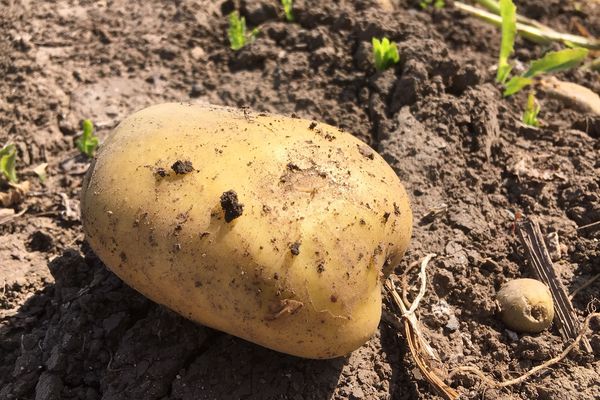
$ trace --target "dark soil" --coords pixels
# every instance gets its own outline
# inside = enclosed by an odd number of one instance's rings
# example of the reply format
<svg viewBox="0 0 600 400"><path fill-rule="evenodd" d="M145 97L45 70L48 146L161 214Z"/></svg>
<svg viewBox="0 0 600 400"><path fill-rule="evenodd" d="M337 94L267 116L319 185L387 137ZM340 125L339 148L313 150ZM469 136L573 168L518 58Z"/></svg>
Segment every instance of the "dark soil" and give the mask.
<svg viewBox="0 0 600 400"><path fill-rule="evenodd" d="M243 214L243 204L239 202L238 197L236 191L230 190L223 193L220 198L220 203L222 208L224 212L224 218L226 222L230 222L239 217Z"/></svg>
<svg viewBox="0 0 600 400"><path fill-rule="evenodd" d="M600 229L575 229L600 220L600 127L598 117L583 114L540 92L542 128L528 128L519 123L525 93L503 100L493 72L500 39L498 31L451 8L422 11L415 2L388 0L295 0L295 23L285 23L276 0L241 1L241 11L251 27L260 25L261 33L253 44L235 53L228 48L225 15L236 7L233 1L202 0L136 1L0 1L0 144L10 141L17 145L19 179L31 181L32 189L14 211L25 212L0 226L0 399L418 399L437 398L414 364L402 335L384 322L370 342L346 357L324 361L305 360L280 354L195 324L145 299L107 270L85 244L78 216L78 197L87 162L73 147L83 119L92 118L102 139L128 114L150 104L168 101L186 101L248 107L330 123L354 133L385 157L408 187L415 216L414 239L398 273L428 253L438 254L430 265L428 290L418 312L428 338L448 371L459 365L475 365L497 379L507 379L559 353L565 344L555 328L537 335L513 335L498 319L493 295L504 281L527 275L527 263L513 229L513 216L518 212L537 219L546 234L557 233L560 245L555 264L564 283L571 292L600 271ZM600 336L596 322L589 335L595 354L573 353L567 360L524 383L500 390L486 389L471 375L458 375L451 383L467 398L504 399L600 399ZM577 23L600 36L600 7L598 1L517 1L519 10L560 30L577 33ZM386 35L398 44L401 60L394 68L377 73L371 63L370 37ZM600 279L576 295L573 304L581 320L600 291ZM600 92L599 74L579 69L558 76ZM548 50L518 39L516 57L524 63ZM43 184L35 177L33 168L47 161L49 177Z"/></svg>
<svg viewBox="0 0 600 400"><path fill-rule="evenodd" d="M172 170L178 175L184 175L193 172L194 170L192 163L188 160L183 161L179 160L177 160L171 167Z"/></svg>

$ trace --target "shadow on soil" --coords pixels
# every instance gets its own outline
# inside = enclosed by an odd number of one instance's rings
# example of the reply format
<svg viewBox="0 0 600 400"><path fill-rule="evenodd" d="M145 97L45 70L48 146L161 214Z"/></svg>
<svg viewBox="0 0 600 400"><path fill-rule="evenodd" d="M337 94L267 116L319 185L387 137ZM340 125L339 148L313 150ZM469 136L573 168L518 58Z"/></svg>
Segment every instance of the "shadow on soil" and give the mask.
<svg viewBox="0 0 600 400"><path fill-rule="evenodd" d="M127 286L106 268L88 248L84 248L85 257L75 250L69 250L48 264L56 283L34 294L14 315L5 319L0 327L0 358L5 361L0 373L0 399L31 398L55 399L64 398L95 399L206 399L235 398L254 399L287 398L326 399L332 396L347 358L320 361L306 360L278 353L193 323L148 300Z"/></svg>

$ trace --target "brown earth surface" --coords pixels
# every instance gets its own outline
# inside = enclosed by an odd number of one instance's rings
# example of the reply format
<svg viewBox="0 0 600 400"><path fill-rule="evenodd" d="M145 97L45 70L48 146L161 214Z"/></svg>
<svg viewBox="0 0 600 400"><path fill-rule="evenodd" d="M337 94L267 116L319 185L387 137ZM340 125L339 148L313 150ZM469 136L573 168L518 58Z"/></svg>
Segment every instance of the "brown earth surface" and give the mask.
<svg viewBox="0 0 600 400"><path fill-rule="evenodd" d="M438 255L430 264L428 289L418 312L424 331L448 371L460 365L475 365L498 380L510 378L556 355L566 345L554 327L538 335L513 335L499 321L493 295L504 281L527 275L527 262L512 226L515 212L538 219L545 234L557 232L562 250L555 263L564 284L571 292L600 271L600 230L576 228L600 220L600 117L582 113L540 92L542 128L528 128L519 123L526 93L504 99L494 80L499 31L452 8L421 10L416 1L295 0L295 23L285 23L277 1L241 1L241 10L251 26L260 26L261 33L253 44L235 53L228 48L226 15L236 6L233 1L187 0L156 1L0 0L0 142L17 144L19 177L33 186L0 227L0 399L438 399L416 367L402 335L383 321L373 339L347 357L330 360L305 360L275 352L195 324L142 297L106 269L85 243L78 214L78 197L87 162L74 148L82 118L92 118L102 139L129 113L151 104L168 101L187 101L237 106L319 120L347 129L376 149L394 167L410 193L415 217L414 238L398 273L430 252ZM468 399L600 399L600 323L596 322L588 335L595 353L574 352L563 362L524 383L502 389L487 389L473 375L459 374L449 381ZM551 1L517 1L520 13L576 34L579 25L600 37L599 2ZM385 35L397 42L402 61L395 67L379 74L372 67L370 38ZM589 303L600 295L599 279L575 296L573 303L580 320L589 312ZM600 92L599 74L580 68L557 76ZM548 49L518 38L515 56L523 65ZM48 162L48 179L40 184L32 168Z"/></svg>

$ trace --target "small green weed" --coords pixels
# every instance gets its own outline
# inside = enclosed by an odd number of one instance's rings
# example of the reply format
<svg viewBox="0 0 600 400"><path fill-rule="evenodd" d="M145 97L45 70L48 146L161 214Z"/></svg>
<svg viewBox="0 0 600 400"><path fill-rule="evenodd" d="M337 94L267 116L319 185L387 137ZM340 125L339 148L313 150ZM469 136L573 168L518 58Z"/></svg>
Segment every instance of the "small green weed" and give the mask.
<svg viewBox="0 0 600 400"><path fill-rule="evenodd" d="M17 183L18 179L16 175L16 146L13 144L6 144L0 151L0 174L4 176L9 182L13 183Z"/></svg>
<svg viewBox="0 0 600 400"><path fill-rule="evenodd" d="M285 15L285 17L288 22L292 22L294 21L293 8L293 0L281 0L281 3L283 7Z"/></svg>
<svg viewBox="0 0 600 400"><path fill-rule="evenodd" d="M440 9L445 7L445 1L443 0L422 0L419 4L422 9L425 9L431 6L435 8Z"/></svg>
<svg viewBox="0 0 600 400"><path fill-rule="evenodd" d="M84 153L87 157L92 158L99 143L98 137L93 134L94 128L92 121L88 119L83 121L83 133L81 137L76 140L76 146L83 155Z"/></svg>
<svg viewBox="0 0 600 400"><path fill-rule="evenodd" d="M533 83L533 78L541 74L550 73L566 70L572 68L577 65L587 57L589 50L582 48L574 48L570 49L565 49L558 51L549 52L543 57L532 62L529 69L520 76L515 76L508 81L505 87L504 96L509 96L514 94Z"/></svg>
<svg viewBox="0 0 600 400"><path fill-rule="evenodd" d="M538 127L539 125L539 121L537 117L539 113L541 108L537 101L535 97L535 91L531 91L529 93L525 110L524 110L522 119L524 124L531 126Z"/></svg>
<svg viewBox="0 0 600 400"><path fill-rule="evenodd" d="M514 43L517 30L516 25L516 7L512 0L500 0L499 4L500 8L500 14L502 18L502 35L497 72L496 81L503 84L507 81L512 68L508 61L509 57L514 52Z"/></svg>
<svg viewBox="0 0 600 400"><path fill-rule="evenodd" d="M390 67L398 62L400 58L398 52L396 43L390 42L388 38L384 37L384 38L380 40L376 38L372 38L373 52L374 62L375 66L378 71L382 71Z"/></svg>
<svg viewBox="0 0 600 400"><path fill-rule="evenodd" d="M254 41L259 32L259 28L254 28L251 32L247 32L247 28L246 24L245 17L240 17L238 11L233 11L229 16L229 20L228 37L230 42L230 46L232 50L237 51Z"/></svg>

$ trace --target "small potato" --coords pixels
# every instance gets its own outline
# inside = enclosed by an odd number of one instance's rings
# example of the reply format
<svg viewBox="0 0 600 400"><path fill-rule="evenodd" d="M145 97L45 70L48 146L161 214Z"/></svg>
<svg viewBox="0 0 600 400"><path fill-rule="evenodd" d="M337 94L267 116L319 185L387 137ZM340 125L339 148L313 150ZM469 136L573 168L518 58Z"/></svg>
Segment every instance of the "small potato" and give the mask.
<svg viewBox="0 0 600 400"><path fill-rule="evenodd" d="M504 284L497 294L497 300L500 307L502 320L510 329L516 332L537 333L546 329L551 325L554 315L554 309L553 300L549 288L539 280L525 278L510 281Z"/></svg>
<svg viewBox="0 0 600 400"><path fill-rule="evenodd" d="M349 353L367 341L376 329L381 315L381 282L397 263L408 246L413 220L406 193L394 171L376 152L348 133L328 125L312 121L220 107L183 104L162 104L139 111L122 122L102 146L86 177L82 192L82 221L89 244L108 267L137 291L190 319L278 351L309 358L331 358Z"/></svg>

